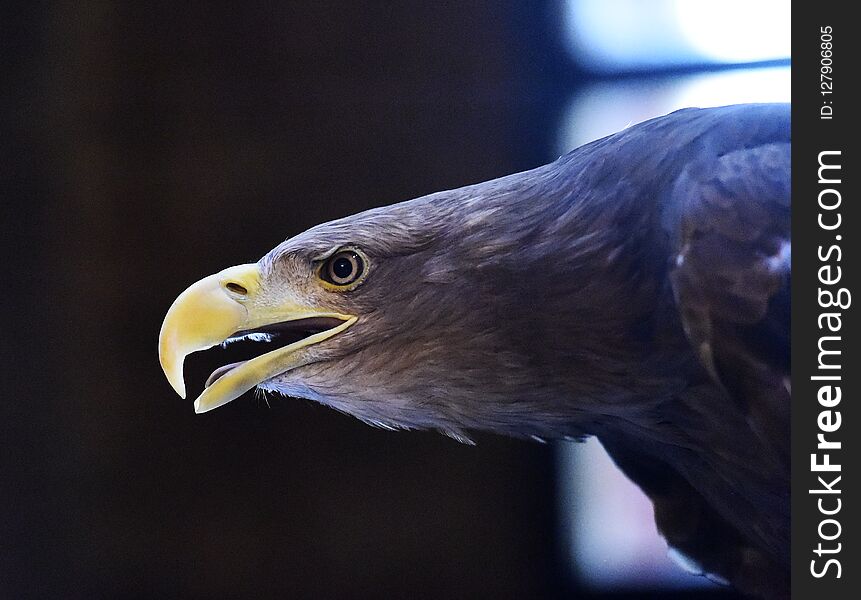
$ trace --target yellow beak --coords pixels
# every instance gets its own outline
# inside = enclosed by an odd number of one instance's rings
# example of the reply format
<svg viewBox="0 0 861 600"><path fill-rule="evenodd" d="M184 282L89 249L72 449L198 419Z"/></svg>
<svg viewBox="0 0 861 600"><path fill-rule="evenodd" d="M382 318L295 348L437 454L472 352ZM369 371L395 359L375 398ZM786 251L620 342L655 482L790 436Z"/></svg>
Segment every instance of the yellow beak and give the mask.
<svg viewBox="0 0 861 600"><path fill-rule="evenodd" d="M189 354L218 345L240 332L246 332L269 325L314 317L330 317L342 322L338 325L247 361L230 370L207 387L195 401L194 406L197 413L206 412L233 400L262 382L274 376L312 361L308 352L301 350L331 337L346 329L356 321L356 317L307 307L293 301L279 302L261 301L261 275L256 263L232 267L198 281L180 294L169 309L162 325L159 337L159 357L162 368L170 384L181 397L186 398L186 389L183 374L184 359Z"/></svg>

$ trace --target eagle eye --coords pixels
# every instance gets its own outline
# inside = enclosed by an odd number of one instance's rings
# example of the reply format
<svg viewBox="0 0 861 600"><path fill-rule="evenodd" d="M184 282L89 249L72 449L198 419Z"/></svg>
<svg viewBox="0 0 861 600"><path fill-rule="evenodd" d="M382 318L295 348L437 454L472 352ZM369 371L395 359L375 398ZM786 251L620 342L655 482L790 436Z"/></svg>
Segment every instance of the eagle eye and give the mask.
<svg viewBox="0 0 861 600"><path fill-rule="evenodd" d="M320 273L324 281L336 286L346 286L355 282L364 274L365 266L363 259L357 252L350 250L338 252L326 260Z"/></svg>

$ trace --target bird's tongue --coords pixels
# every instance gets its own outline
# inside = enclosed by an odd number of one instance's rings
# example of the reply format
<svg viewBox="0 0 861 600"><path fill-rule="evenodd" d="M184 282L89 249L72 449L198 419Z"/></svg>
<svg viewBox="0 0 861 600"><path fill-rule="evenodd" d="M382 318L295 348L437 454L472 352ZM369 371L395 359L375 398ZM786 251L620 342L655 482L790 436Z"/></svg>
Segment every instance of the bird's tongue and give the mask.
<svg viewBox="0 0 861 600"><path fill-rule="evenodd" d="M240 361L238 362L231 363L218 368L209 376L204 385L204 388L208 388L216 381L228 372L233 369L249 361Z"/></svg>

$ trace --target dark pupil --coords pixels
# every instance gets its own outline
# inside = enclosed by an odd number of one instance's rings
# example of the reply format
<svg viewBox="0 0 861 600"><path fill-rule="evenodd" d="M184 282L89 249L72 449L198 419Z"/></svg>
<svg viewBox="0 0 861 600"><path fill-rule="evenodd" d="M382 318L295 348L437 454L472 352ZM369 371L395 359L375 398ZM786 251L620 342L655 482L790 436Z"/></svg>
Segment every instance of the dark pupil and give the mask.
<svg viewBox="0 0 861 600"><path fill-rule="evenodd" d="M332 271L334 276L339 279L347 279L353 274L353 266L350 260L342 257L335 260L333 264Z"/></svg>

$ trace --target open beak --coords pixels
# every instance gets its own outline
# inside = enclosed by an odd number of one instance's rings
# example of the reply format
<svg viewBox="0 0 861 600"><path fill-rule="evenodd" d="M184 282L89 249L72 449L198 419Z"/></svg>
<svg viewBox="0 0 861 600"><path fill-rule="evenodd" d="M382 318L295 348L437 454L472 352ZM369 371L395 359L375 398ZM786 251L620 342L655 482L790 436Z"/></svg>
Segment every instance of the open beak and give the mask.
<svg viewBox="0 0 861 600"><path fill-rule="evenodd" d="M170 384L181 397L185 398L186 391L183 373L184 360L187 355L235 339L257 336L269 339L289 331L309 334L285 346L243 362L225 366L217 370L210 377L204 390L194 403L195 412L202 413L227 403L272 377L313 361L307 348L342 332L356 322L356 317L305 306L291 300L275 303L261 300L261 277L258 264L248 264L232 267L198 281L182 292L169 309L162 325L159 337L159 357L162 368Z"/></svg>

